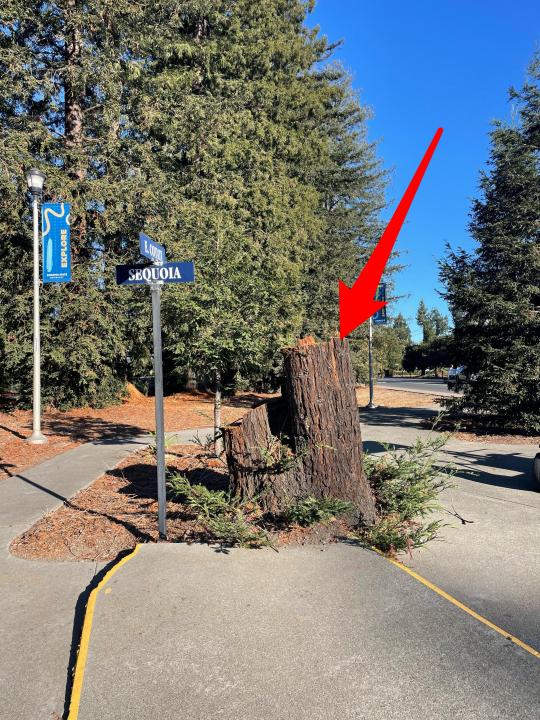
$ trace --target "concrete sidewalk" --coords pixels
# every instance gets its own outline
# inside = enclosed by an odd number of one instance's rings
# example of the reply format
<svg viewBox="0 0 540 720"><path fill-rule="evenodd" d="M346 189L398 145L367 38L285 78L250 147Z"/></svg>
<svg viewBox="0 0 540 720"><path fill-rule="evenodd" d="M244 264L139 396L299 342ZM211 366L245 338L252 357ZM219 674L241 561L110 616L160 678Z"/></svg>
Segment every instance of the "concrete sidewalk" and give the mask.
<svg viewBox="0 0 540 720"><path fill-rule="evenodd" d="M0 483L0 634L1 638L0 667L0 717L12 720L50 720L54 711L62 716L69 671L79 639L80 619L86 603L86 589L103 565L90 562L57 563L28 561L10 555L8 548L10 542L45 514L53 510L108 470L116 466L124 457L148 444L149 437L142 435L132 439L88 443L50 459ZM178 442L189 443L196 431L189 430L178 433ZM204 429L200 431L202 439L209 430Z"/></svg>
<svg viewBox="0 0 540 720"><path fill-rule="evenodd" d="M454 487L444 492L441 500L446 509L439 517L446 524L441 533L441 538L414 552L412 558L405 555L401 558L406 564L495 623L534 647L540 650L540 495L531 475L532 461L537 451L536 445L510 445L478 441L474 442L450 440L440 460L456 465ZM391 446L400 449L411 445L417 437L428 438L429 432L420 425L421 419L430 417L430 412L422 409L380 408L374 411L362 413L362 431L365 448L371 452L380 452L383 448L380 442L389 442Z"/></svg>
<svg viewBox="0 0 540 720"><path fill-rule="evenodd" d="M473 720L530 720L539 704L539 661L443 599L374 553L349 545L286 548L277 554L270 550L233 550L224 556L208 546L147 545L116 574L98 595L79 715L80 720L147 718L205 720L274 720L278 719L305 720L454 720L457 716Z"/></svg>

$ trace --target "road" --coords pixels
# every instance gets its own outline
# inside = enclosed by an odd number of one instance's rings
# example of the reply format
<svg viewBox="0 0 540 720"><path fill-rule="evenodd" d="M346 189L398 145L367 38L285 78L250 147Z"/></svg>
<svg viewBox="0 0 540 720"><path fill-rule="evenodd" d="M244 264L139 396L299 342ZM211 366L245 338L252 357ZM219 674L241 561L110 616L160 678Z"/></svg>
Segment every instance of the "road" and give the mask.
<svg viewBox="0 0 540 720"><path fill-rule="evenodd" d="M377 386L384 388L409 391L423 393L429 393L448 396L455 396L454 391L449 391L444 380L435 378L408 378L394 377L392 378L385 378L377 381Z"/></svg>

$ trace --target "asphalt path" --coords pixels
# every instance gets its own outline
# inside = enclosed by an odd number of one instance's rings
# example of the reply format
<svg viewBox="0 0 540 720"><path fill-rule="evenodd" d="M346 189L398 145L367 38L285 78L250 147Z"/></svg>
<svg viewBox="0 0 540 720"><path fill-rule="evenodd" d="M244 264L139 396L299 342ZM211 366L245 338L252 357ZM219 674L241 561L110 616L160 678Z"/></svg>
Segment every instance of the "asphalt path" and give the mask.
<svg viewBox="0 0 540 720"><path fill-rule="evenodd" d="M140 552L125 564L98 595L79 714L79 720L147 718L205 720L274 720L279 717L294 720L450 720L461 717L471 720L530 720L540 702L539 660L476 620L371 551L347 544L318 547L287 547L278 552L234 549L225 554L205 545L161 544L141 546Z"/></svg>
<svg viewBox="0 0 540 720"><path fill-rule="evenodd" d="M9 540L107 470L146 439L127 439L86 444L26 471L20 477L0 482L0 630L3 651L0 655L0 717L29 720L51 717L53 711L61 715L88 593L101 566L94 563L47 563L26 561L8 555ZM421 623L424 602L416 592L408 599L411 579L394 581L382 570L382 585L371 579L384 561L372 564L372 555L347 546L357 579L367 578L382 603L358 630L367 649L341 657L333 666L319 666L332 677L341 677L336 667L367 693L363 676L376 683L376 662L394 685L389 691L376 684L382 717L394 718L393 702L406 709L396 718L453 718L451 707L464 717L525 718L525 702L535 708L539 698L531 680L530 660L539 661L523 652L489 631L489 645L466 644L466 637L477 638L488 630L472 630L471 619L426 614L430 622ZM434 542L408 560L413 568L509 632L536 648L540 646L538 548L540 520L540 496L530 481L530 466L536 447L450 441L447 455L457 463L456 488L444 499L448 509L460 516L443 515L449 526L443 530L444 542ZM428 409L384 408L361 414L366 450L381 451L383 441L401 449L429 432L418 423L433 415ZM145 574L135 608L125 608L135 619L145 603L156 612L149 628L143 626L129 638L135 648L139 637L155 629L166 644L185 638L183 627L193 623L196 609L176 598L171 605L166 593L156 592L162 607L151 600L162 579ZM317 623L309 625L308 635L335 633L345 649L348 639L339 633L339 615L349 607L322 603L323 614L314 613ZM197 628L203 634L213 628L234 649L234 639L222 634L211 571L205 584L198 578L199 606L212 609L205 619L217 618L217 625ZM259 576L256 582L269 593L260 610L251 602L243 632L249 635L256 613L269 612L272 591L291 578L277 571L272 585ZM363 707L364 695L350 694L348 705L333 695L324 680L320 687L338 702L342 718L378 717L375 706L356 712L352 706ZM293 702L294 714L287 714L287 698L276 689L274 716L301 718L299 694ZM147 672L155 657L135 657L125 661L133 674L128 686ZM339 590L339 578L321 565L319 579L327 577L326 594ZM167 571L179 583L185 570L175 559L171 566L156 564L156 572ZM323 652L316 642L302 649L302 663L318 662L314 654ZM271 638L271 629L264 624L255 628L260 651ZM294 658L294 647L285 639L281 646L284 668L290 668L287 652ZM224 671L217 685L216 694L236 681ZM373 603L374 594L367 595L353 594L358 608ZM419 669L417 676L403 675L401 661ZM206 549L227 571L229 558ZM208 662L194 653L191 660L213 668L211 653ZM455 659L448 665L447 656L465 657L462 674ZM112 636L107 639L110 655L118 648ZM389 623L390 633L375 634L375 629ZM111 678L121 679L111 658ZM410 652L406 649L411 635L418 637ZM152 686L143 702L154 703ZM182 441L187 442L195 431L184 431ZM308 556L299 556L298 573ZM323 596L325 587L321 584L314 595ZM297 613L288 628L294 634ZM494 689L488 674L504 692ZM228 587L239 578L233 572ZM304 688L312 688L303 673ZM426 705L418 705L425 690ZM349 593L352 574L344 585ZM388 664L395 657L394 675ZM213 695L210 681L204 692ZM441 646L437 626L446 642ZM203 646L210 652L210 636ZM322 550L311 549L313 559ZM104 714L114 719L122 714ZM259 552L246 555L258 559ZM141 711L139 717L154 716Z"/></svg>
<svg viewBox="0 0 540 720"><path fill-rule="evenodd" d="M450 439L439 459L440 463L453 465L453 486L440 496L444 510L437 515L444 524L439 539L401 559L412 568L506 630L540 650L540 489L531 477L532 461L538 449L535 445L512 445L479 441L473 442ZM426 440L431 432L425 427L437 412L421 408L380 408L371 411L361 410L363 446L369 452L383 452L385 443L400 451L409 446L419 437Z"/></svg>
<svg viewBox="0 0 540 720"><path fill-rule="evenodd" d="M25 470L20 475L0 481L0 719L13 720L45 720L62 715L69 692L72 666L79 641L80 625L90 589L96 577L103 568L103 563L87 562L43 562L26 560L9 554L9 543L44 515L53 510L117 464L130 453L148 445L150 437L142 436L87 443ZM190 430L176 433L179 442L188 443L198 431ZM202 440L209 433L207 429L199 431Z"/></svg>
<svg viewBox="0 0 540 720"><path fill-rule="evenodd" d="M448 396L455 396L456 392L448 390L445 380L438 378L416 378L394 377L377 380L377 386L379 387L397 390L402 390L412 392L427 393Z"/></svg>

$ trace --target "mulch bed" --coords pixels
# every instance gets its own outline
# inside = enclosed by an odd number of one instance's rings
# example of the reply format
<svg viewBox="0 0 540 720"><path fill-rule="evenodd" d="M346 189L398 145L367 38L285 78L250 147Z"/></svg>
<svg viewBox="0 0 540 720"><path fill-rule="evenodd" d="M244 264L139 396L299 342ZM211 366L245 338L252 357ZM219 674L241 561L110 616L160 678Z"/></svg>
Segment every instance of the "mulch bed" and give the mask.
<svg viewBox="0 0 540 720"><path fill-rule="evenodd" d="M31 411L10 410L9 405L0 408L0 480L17 474L25 469L86 442L99 439L119 439L131 437L141 431L155 430L155 414L154 398L145 396L132 387L128 399L120 404L101 409L93 408L81 408L63 412L51 408L43 412L43 431L48 439L47 445L30 445L24 441L31 434L32 418ZM213 425L213 397L210 393L179 393L165 398L165 429L169 431L209 426ZM222 413L224 423L229 423L241 417L255 404L270 396L254 393L243 393L225 400Z"/></svg>
<svg viewBox="0 0 540 720"><path fill-rule="evenodd" d="M158 512L155 458L150 450L139 450L56 510L46 515L10 544L11 553L21 558L55 561L75 561L86 560L103 562L116 558L120 552L133 548L137 543L158 542L157 517ZM168 470L182 472L193 483L200 483L213 490L228 489L228 475L223 463L203 449L188 445L169 448L167 455ZM345 535L348 529L343 519L306 529L296 525L285 527L267 525L274 546L289 544L325 544ZM214 542L188 506L168 500L168 542Z"/></svg>

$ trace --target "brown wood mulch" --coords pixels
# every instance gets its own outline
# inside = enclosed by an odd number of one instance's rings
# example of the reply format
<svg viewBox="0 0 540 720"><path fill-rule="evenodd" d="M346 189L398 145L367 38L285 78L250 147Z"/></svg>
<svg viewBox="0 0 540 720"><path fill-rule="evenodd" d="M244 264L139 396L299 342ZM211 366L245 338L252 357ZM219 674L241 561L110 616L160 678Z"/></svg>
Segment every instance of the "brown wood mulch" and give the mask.
<svg viewBox="0 0 540 720"><path fill-rule="evenodd" d="M141 431L155 430L154 398L144 396L131 386L130 394L126 401L120 404L101 409L93 408L81 408L63 412L47 408L43 414L43 430L48 439L47 445L30 445L24 441L31 434L32 418L31 411L0 409L0 480L17 474L25 469L86 442L98 439L118 439L131 437ZM165 398L165 429L169 431L209 426L213 425L213 395L206 393L178 393ZM223 406L223 422L228 423L236 420L267 395L245 393L226 399Z"/></svg>
<svg viewBox="0 0 540 720"><path fill-rule="evenodd" d="M53 561L89 561L104 562L116 558L118 554L134 547L137 543L158 542L156 472L154 454L149 450L139 450L124 460L121 464L98 479L88 488L80 492L58 509L46 515L11 543L10 552L16 556L27 559ZM203 449L188 445L169 448L167 454L168 472L181 472L189 478L190 482L202 484L213 490L228 489L228 474L222 462ZM267 526L274 546L289 544L325 544L345 535L348 529L344 521L336 520L328 524L307 528L294 525L289 527ZM169 500L167 505L168 542L214 542L191 509L181 503Z"/></svg>

